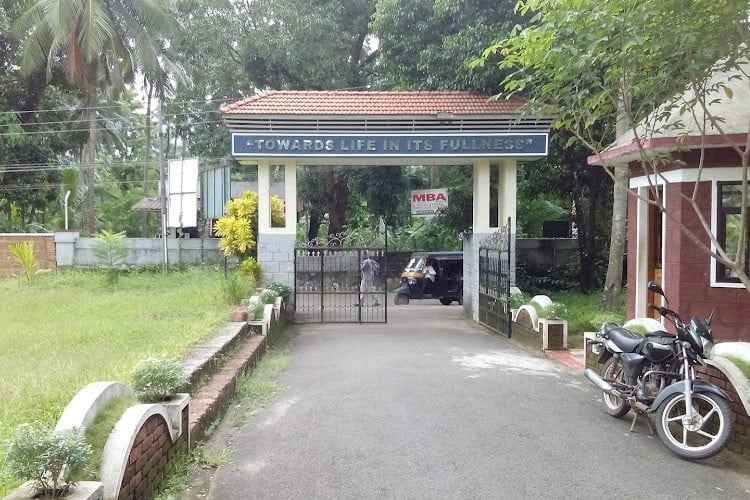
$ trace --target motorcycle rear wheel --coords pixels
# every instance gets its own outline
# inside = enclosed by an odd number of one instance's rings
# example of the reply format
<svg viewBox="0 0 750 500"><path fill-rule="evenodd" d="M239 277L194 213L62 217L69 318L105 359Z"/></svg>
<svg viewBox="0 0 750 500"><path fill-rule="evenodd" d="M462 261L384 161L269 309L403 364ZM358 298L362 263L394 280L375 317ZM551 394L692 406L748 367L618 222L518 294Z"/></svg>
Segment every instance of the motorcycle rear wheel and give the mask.
<svg viewBox="0 0 750 500"><path fill-rule="evenodd" d="M703 459L713 456L722 450L730 437L732 424L732 414L728 402L723 398L713 393L692 393L692 403L694 410L694 417L692 425L684 420L686 413L685 397L683 393L676 393L665 400L656 413L656 428L657 434L667 448L678 456L689 459Z"/></svg>
<svg viewBox="0 0 750 500"><path fill-rule="evenodd" d="M607 413L616 418L621 418L629 412L630 406L626 401L603 391L603 399ZM622 382L624 375L619 361L613 357L606 362L602 371L602 378L607 382L616 381Z"/></svg>

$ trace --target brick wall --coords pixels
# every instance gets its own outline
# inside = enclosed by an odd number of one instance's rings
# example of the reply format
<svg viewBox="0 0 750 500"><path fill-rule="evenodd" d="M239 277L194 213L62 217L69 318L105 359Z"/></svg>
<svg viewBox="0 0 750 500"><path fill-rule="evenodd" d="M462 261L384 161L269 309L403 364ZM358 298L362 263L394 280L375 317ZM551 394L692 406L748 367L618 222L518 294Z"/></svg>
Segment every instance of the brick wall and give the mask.
<svg viewBox="0 0 750 500"><path fill-rule="evenodd" d="M705 246L710 246L710 240L703 229L700 221L688 199L693 195L694 183L670 183L666 188L666 203L676 220L667 217L664 228L665 259L663 263L664 289L673 309L677 310L686 321L693 315L709 316L715 310L712 322L712 331L717 341L750 341L750 323L745 312L750 308L750 295L745 288L712 287L710 283L711 260L708 254L681 231L680 224L689 228ZM636 225L631 223L628 230L629 246L627 261L627 281L631 286L635 283L636 263ZM712 205L712 183L702 181L695 200L709 221ZM631 196L628 203L628 217L630 221L636 221L636 199ZM627 298L627 316L633 317L635 308L634 293L630 292Z"/></svg>
<svg viewBox="0 0 750 500"><path fill-rule="evenodd" d="M168 422L159 414L154 414L146 420L134 440L126 466L118 498L124 500L147 500L154 497L155 493L162 487L166 476L174 465L179 455L187 456L189 444L188 439L188 433L185 432L172 444ZM182 412L182 428L187 431L189 423L189 404Z"/></svg>
<svg viewBox="0 0 750 500"><path fill-rule="evenodd" d="M520 342L536 350L541 350L542 346L542 336L540 332L534 330L532 320L528 313L525 309L520 309L516 318L511 324L513 340Z"/></svg>
<svg viewBox="0 0 750 500"><path fill-rule="evenodd" d="M727 392L730 397L730 406L734 415L734 423L732 435L728 447L735 451L745 451L750 448L750 418L745 411L744 407L738 394L734 387L724 374L715 367L706 365L696 367L702 380L712 383Z"/></svg>
<svg viewBox="0 0 750 500"><path fill-rule="evenodd" d="M28 241L32 241L34 245L34 255L39 269L56 270L56 262L54 234L31 234L9 233L0 233L0 277L9 277L14 275L18 275L21 271L21 266L13 259L8 248L12 245Z"/></svg>

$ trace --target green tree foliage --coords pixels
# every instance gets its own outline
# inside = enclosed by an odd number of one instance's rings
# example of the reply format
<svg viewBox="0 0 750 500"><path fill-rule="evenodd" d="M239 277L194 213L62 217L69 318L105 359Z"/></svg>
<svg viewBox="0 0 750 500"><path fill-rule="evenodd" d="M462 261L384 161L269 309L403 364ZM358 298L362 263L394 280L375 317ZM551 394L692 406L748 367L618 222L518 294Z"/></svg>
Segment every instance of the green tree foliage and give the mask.
<svg viewBox="0 0 750 500"><path fill-rule="evenodd" d="M555 126L566 129L594 155L605 150L612 140L615 117L631 127L635 135L645 173L657 175L665 158L647 153L644 144L653 134L664 131L659 121L678 107L694 108L700 116L707 111L706 104L714 99L731 97L706 86L708 75L713 71L732 71L741 75L740 62L748 58L748 1L692 2L688 5L678 1L648 2L573 0L535 0L518 2L519 13L534 16L527 26L518 28L505 40L489 47L484 54L485 61L501 55L499 70L511 73L503 82L506 94L520 93L529 98L529 107L533 112L556 117ZM738 274L745 285L750 288L750 281L737 259L733 261L719 248L712 255ZM683 93L689 87L696 96L692 103L675 101L670 105L658 107ZM652 201L669 216L669 210L662 204L658 189L651 189ZM748 156L742 153L744 144L736 144L736 149L743 167L747 170ZM720 128L722 117L708 117L712 126ZM713 238L709 224L704 223L702 230ZM608 164L606 170L614 179L616 171ZM672 135L680 134L681 123L671 131ZM687 196L687 200L698 211L696 200ZM635 128L642 120L647 120L645 129ZM664 27L665 20L669 20L669 30ZM711 249L703 245L705 252L712 253Z"/></svg>
<svg viewBox="0 0 750 500"><path fill-rule="evenodd" d="M272 0L264 2L246 2L241 13L249 20L242 39L242 54L245 68L257 88L302 90L321 89L361 88L369 84L369 77L374 65L373 49L368 26L375 4L375 0Z"/></svg>
<svg viewBox="0 0 750 500"><path fill-rule="evenodd" d="M183 28L173 39L173 46L176 59L186 70L191 78L177 83L174 98L164 106L174 134L181 139L189 154L199 156L203 163L227 156L230 149L230 134L220 117L219 110L220 105L237 100L252 93L256 87L250 74L245 71L242 53L245 34L251 30L254 20L247 15L244 3L225 0L182 0L176 4L176 18Z"/></svg>
<svg viewBox="0 0 750 500"><path fill-rule="evenodd" d="M58 194L56 185L61 176L53 157L65 149L64 137L48 133L57 121L64 120L65 112L37 111L51 109L50 101L55 102L50 87L39 82L44 82L44 70L27 75L22 75L16 63L16 56L19 50L19 42L10 36L9 22L20 14L21 4L14 2L3 2L0 6L0 231L24 231L31 225L49 224L50 206ZM59 81L54 74L53 82Z"/></svg>
<svg viewBox="0 0 750 500"><path fill-rule="evenodd" d="M369 21L374 11L375 0L272 0L267 2L248 2L244 4L241 13L247 21L243 32L239 51L245 68L253 86L260 89L286 89L293 90L364 89L370 84L376 54L369 30ZM328 214L329 234L341 233L346 225L346 212L350 199L350 174L345 168L320 166L301 173L299 185L301 192L309 194L309 198L301 195L310 223L311 232L316 234L323 215ZM376 169L370 169L371 176L377 176Z"/></svg>
<svg viewBox="0 0 750 500"><path fill-rule="evenodd" d="M471 90L489 93L496 93L503 76L486 68L476 67L470 68L468 64L490 44L506 34L522 19L513 10L514 0L404 0L379 0L372 24L373 31L380 41L378 64L378 86L389 88L414 89L441 89Z"/></svg>
<svg viewBox="0 0 750 500"><path fill-rule="evenodd" d="M21 40L20 67L27 75L46 67L49 79L55 66L61 62L69 81L87 93L88 134L83 175L86 187L86 211L87 227L90 234L95 232L96 149L99 145L97 119L102 95L106 91L109 96L118 96L125 82L132 82L138 69L147 77L165 80L157 75L164 75L169 61L165 40L176 26L168 10L169 4L166 0L130 0L108 1L72 0L36 0L14 23L13 29Z"/></svg>

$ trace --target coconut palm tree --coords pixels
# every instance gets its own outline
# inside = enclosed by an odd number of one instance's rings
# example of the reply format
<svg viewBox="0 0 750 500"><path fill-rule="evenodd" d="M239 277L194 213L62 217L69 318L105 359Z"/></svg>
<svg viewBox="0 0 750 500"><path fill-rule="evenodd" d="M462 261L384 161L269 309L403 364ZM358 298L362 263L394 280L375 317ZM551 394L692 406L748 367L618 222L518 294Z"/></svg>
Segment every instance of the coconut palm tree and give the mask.
<svg viewBox="0 0 750 500"><path fill-rule="evenodd" d="M175 18L169 8L170 0L35 0L13 25L14 32L21 40L20 67L28 73L46 64L48 78L54 65L62 64L69 81L87 92L88 135L82 171L86 188L86 219L88 232L92 234L96 231L95 218L96 151L98 143L97 117L101 98L116 98L127 83L133 82L136 72L159 81L168 80L162 76L174 69L167 52L167 41L176 28Z"/></svg>

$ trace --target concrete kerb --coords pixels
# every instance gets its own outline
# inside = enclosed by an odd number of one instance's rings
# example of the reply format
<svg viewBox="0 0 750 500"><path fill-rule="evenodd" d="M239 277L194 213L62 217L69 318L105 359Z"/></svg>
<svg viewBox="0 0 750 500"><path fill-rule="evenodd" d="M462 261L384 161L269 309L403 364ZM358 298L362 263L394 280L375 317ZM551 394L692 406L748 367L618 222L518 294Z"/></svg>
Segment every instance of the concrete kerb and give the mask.
<svg viewBox="0 0 750 500"><path fill-rule="evenodd" d="M191 382L191 402L189 422L190 442L203 441L207 436L207 430L214 422L223 416L235 391L237 379L244 374L255 364L266 350L266 338L262 335L247 335L248 327L246 322L235 322L227 324L215 337L192 349L192 353L184 362L185 374Z"/></svg>

